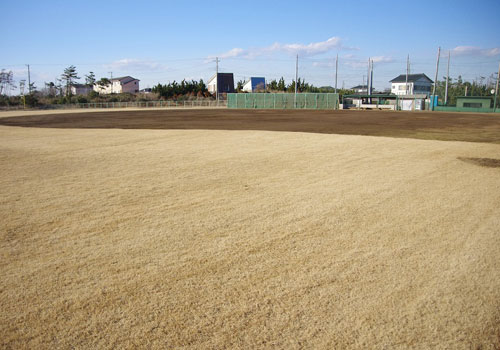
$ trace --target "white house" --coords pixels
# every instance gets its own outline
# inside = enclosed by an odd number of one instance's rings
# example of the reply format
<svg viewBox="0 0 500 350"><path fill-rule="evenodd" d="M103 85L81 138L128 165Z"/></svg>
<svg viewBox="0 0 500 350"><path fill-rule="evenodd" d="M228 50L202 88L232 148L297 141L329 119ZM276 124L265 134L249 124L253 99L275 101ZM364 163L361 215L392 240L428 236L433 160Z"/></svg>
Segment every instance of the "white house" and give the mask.
<svg viewBox="0 0 500 350"><path fill-rule="evenodd" d="M265 92L266 88L265 78L263 77L251 77L248 81L244 83L242 90L246 92Z"/></svg>
<svg viewBox="0 0 500 350"><path fill-rule="evenodd" d="M422 74L409 74L407 82L406 84L406 74L402 74L395 78L391 80L391 93L397 95L417 95L424 94L428 96L430 93L433 82L430 78L425 75L426 74L420 73Z"/></svg>
<svg viewBox="0 0 500 350"><path fill-rule="evenodd" d="M139 92L139 80L129 76L120 77L111 79L111 83L105 86L101 86L97 84L93 85L93 90L101 94L120 93L135 93Z"/></svg>
<svg viewBox="0 0 500 350"><path fill-rule="evenodd" d="M70 88L71 90L71 94L74 95L86 95L90 92L91 92L93 88L91 85L81 84L72 84Z"/></svg>
<svg viewBox="0 0 500 350"><path fill-rule="evenodd" d="M355 90L353 91L357 94L367 94L368 92L368 86L366 85L359 85L352 87L351 90Z"/></svg>

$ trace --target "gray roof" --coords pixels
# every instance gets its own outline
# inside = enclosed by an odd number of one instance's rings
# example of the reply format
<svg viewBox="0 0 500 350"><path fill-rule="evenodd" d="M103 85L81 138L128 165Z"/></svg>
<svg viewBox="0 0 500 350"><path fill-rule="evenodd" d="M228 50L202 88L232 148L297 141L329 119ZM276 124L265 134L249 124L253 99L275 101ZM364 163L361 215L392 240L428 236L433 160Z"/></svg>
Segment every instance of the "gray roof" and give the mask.
<svg viewBox="0 0 500 350"><path fill-rule="evenodd" d="M433 81L423 73L419 73L421 74L409 74L408 77L408 82L414 82L422 78L426 79L431 83L433 83ZM406 82L406 74L402 74L397 77L391 80L390 81L390 82L395 83L402 83Z"/></svg>
<svg viewBox="0 0 500 350"><path fill-rule="evenodd" d="M209 84L212 80L214 80L217 74L218 74L218 76L222 78L223 77L233 77L233 73L223 73L219 72L219 73L213 75L208 81Z"/></svg>
<svg viewBox="0 0 500 350"><path fill-rule="evenodd" d="M352 89L366 89L368 88L367 85L358 85L351 88Z"/></svg>
<svg viewBox="0 0 500 350"><path fill-rule="evenodd" d="M139 79L136 79L130 76L125 76L123 77L119 77L111 79L111 81L119 81L123 84L126 84L132 81L137 80L139 81Z"/></svg>

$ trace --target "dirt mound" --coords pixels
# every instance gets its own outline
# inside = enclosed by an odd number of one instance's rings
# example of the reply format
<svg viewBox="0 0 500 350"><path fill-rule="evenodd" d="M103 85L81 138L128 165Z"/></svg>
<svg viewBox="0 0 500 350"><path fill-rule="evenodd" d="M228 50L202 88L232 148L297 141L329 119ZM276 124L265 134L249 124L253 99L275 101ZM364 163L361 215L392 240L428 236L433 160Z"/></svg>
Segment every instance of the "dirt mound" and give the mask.
<svg viewBox="0 0 500 350"><path fill-rule="evenodd" d="M464 157L458 157L458 159L463 161L469 163L484 167L499 168L500 168L500 159L488 158L484 158Z"/></svg>

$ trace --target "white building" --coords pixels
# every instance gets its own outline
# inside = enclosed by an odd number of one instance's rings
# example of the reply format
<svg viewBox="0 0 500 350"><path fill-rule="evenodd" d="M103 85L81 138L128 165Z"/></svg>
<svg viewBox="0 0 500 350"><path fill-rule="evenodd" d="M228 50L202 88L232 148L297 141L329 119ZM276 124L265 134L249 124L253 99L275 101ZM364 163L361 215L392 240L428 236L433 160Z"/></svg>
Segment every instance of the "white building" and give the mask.
<svg viewBox="0 0 500 350"><path fill-rule="evenodd" d="M211 94L215 94L218 89L218 94L223 93L234 93L234 80L233 73L219 73L213 75L209 80L207 84L207 89Z"/></svg>
<svg viewBox="0 0 500 350"><path fill-rule="evenodd" d="M265 92L266 88L265 78L263 77L251 77L248 81L244 83L242 90L246 92Z"/></svg>
<svg viewBox="0 0 500 350"><path fill-rule="evenodd" d="M359 85L352 87L351 90L355 90L353 91L357 94L367 94L368 92L368 86L366 85Z"/></svg>
<svg viewBox="0 0 500 350"><path fill-rule="evenodd" d="M74 95L86 95L93 90L93 87L91 85L81 84L72 84L70 88L71 90L71 94Z"/></svg>
<svg viewBox="0 0 500 350"><path fill-rule="evenodd" d="M112 78L111 83L105 86L101 86L97 84L94 84L93 89L97 92L101 94L120 93L135 93L139 92L139 80L129 76L123 76L125 77Z"/></svg>
<svg viewBox="0 0 500 350"><path fill-rule="evenodd" d="M420 74L409 74L406 83L406 74L402 74L395 78L391 80L391 93L397 95L417 95L424 94L428 96L430 94L433 81L428 77L422 73Z"/></svg>

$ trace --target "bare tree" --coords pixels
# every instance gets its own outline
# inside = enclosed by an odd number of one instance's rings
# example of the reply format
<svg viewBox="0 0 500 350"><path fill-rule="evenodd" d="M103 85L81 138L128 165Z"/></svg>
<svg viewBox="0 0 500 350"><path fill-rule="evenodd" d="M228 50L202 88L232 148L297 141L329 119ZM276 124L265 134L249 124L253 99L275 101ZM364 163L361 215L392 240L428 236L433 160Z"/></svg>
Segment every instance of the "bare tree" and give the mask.
<svg viewBox="0 0 500 350"><path fill-rule="evenodd" d="M16 87L14 83L13 74L12 70L10 71L6 72L4 68L0 73L0 95L2 95L6 94L11 90L15 89Z"/></svg>

